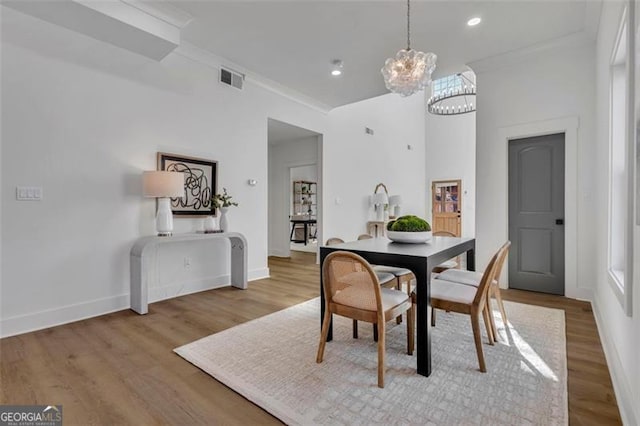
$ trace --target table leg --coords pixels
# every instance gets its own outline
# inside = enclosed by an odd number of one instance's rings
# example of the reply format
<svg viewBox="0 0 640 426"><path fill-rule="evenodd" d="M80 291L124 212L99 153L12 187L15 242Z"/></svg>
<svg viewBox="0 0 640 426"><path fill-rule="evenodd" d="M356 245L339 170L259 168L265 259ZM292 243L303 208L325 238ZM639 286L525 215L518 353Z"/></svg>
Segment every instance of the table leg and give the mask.
<svg viewBox="0 0 640 426"><path fill-rule="evenodd" d="M325 258L330 252L321 247L320 254L320 289L321 307L320 314L321 312L320 323L320 328L322 328L322 323L324 318L326 302L325 299L323 283L323 265ZM331 319L329 324L329 328L327 336L327 342L331 341L332 339L333 324Z"/></svg>
<svg viewBox="0 0 640 426"><path fill-rule="evenodd" d="M471 271L475 271L475 242L473 248L468 250L466 253L467 270Z"/></svg>
<svg viewBox="0 0 640 426"><path fill-rule="evenodd" d="M292 223L292 226L290 236L290 241L293 241L293 237L295 229L295 223Z"/></svg>
<svg viewBox="0 0 640 426"><path fill-rule="evenodd" d="M308 224L306 221L303 226L304 226L304 244L306 247L308 240Z"/></svg>
<svg viewBox="0 0 640 426"><path fill-rule="evenodd" d="M412 269L416 278L417 286L416 290L417 306L416 312L417 320L417 338L416 342L417 362L417 373L424 376L429 376L431 373L431 329L429 321L431 312L430 293L430 282L431 272L434 266L428 260L422 263L419 267Z"/></svg>

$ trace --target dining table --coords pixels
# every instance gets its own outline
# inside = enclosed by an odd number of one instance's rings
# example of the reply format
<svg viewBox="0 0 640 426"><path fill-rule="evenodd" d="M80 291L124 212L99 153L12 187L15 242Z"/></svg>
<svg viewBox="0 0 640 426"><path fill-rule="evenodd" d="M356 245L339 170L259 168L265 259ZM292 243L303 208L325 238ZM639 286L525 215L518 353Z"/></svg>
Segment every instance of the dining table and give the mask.
<svg viewBox="0 0 640 426"><path fill-rule="evenodd" d="M321 324L325 314L325 301L323 285L322 268L325 259L331 252L340 251L348 251L359 255L371 264L400 267L411 270L416 278L416 314L417 319L416 330L416 345L417 373L428 377L431 373L431 328L429 320L431 312L430 293L430 285L433 268L448 260L466 253L466 268L471 271L475 270L475 238L443 237L437 236L424 243L404 243L394 242L385 237L346 242L320 248ZM326 341L332 341L332 321Z"/></svg>

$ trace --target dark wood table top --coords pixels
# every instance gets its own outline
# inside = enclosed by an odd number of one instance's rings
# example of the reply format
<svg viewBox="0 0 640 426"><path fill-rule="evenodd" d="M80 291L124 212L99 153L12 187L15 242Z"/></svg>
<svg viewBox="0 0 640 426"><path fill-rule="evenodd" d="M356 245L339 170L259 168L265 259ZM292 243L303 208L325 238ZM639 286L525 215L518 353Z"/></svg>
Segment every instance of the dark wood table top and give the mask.
<svg viewBox="0 0 640 426"><path fill-rule="evenodd" d="M473 240L473 238L441 237L434 237L426 243L412 244L414 243L396 243L385 237L346 242L329 246L321 246L324 248L334 250L342 250L378 253L385 254L392 254L421 257L426 258L456 246L462 243Z"/></svg>

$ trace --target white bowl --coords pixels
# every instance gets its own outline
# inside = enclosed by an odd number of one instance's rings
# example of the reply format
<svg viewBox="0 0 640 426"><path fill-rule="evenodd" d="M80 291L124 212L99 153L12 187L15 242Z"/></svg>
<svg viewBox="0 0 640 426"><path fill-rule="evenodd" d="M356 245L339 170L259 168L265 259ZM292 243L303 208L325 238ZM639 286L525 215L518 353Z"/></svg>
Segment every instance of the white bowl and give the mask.
<svg viewBox="0 0 640 426"><path fill-rule="evenodd" d="M431 240L432 236L432 231L424 232L409 232L391 231L387 231L388 238L395 242L404 243L425 243Z"/></svg>

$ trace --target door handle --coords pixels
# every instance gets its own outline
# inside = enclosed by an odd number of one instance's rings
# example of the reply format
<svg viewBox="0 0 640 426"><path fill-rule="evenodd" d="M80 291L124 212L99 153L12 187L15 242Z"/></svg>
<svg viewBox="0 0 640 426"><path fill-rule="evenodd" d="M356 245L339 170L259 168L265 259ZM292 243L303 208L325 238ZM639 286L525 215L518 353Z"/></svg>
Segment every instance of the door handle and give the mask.
<svg viewBox="0 0 640 426"><path fill-rule="evenodd" d="M556 225L564 225L564 219L556 219L555 221Z"/></svg>

